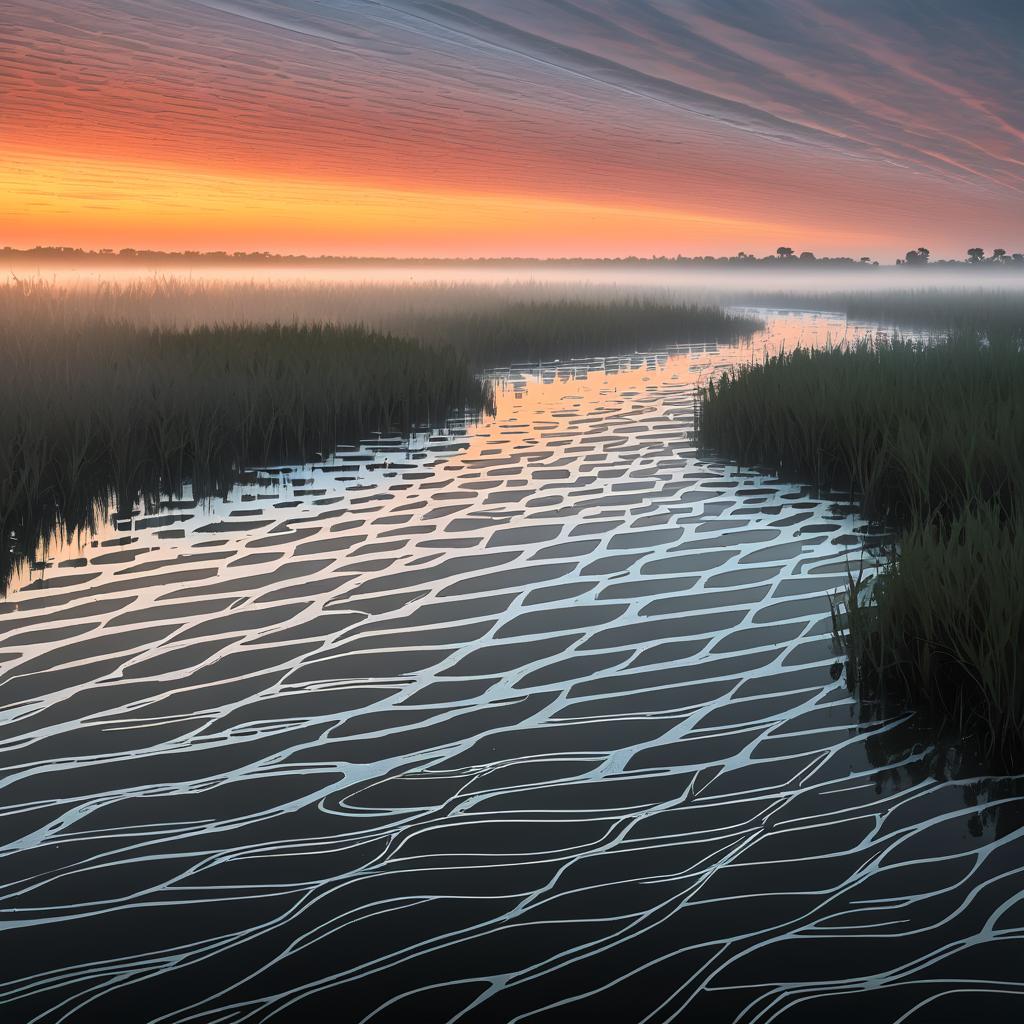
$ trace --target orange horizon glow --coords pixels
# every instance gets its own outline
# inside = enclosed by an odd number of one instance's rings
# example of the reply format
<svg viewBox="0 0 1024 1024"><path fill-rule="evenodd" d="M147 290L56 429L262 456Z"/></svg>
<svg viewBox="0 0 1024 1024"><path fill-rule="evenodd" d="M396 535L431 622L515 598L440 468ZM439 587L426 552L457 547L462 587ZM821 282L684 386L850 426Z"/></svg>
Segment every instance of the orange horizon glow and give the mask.
<svg viewBox="0 0 1024 1024"><path fill-rule="evenodd" d="M748 17L716 4L640 5L456 0L437 6L397 0L384 5L296 3L291 0L75 0L7 0L0 52L0 245L418 257L764 255L783 245L825 256L870 256L885 263L922 244L939 257L963 257L967 246L1024 248L1024 125L1012 102L1019 80L1011 25L997 17L945 12L924 24L899 10L840 15L820 0L794 0ZM963 75L964 50L987 54L984 64Z"/></svg>
<svg viewBox="0 0 1024 1024"><path fill-rule="evenodd" d="M756 222L641 206L628 207L525 196L388 189L266 174L227 178L220 174L168 167L29 153L12 166L0 163L0 215L5 243L19 249L48 244L87 248L223 251L272 251L284 254L449 256L532 256L540 252L547 256L675 255L680 252L732 254L735 238L748 239L747 246L773 252L779 238L795 234L818 245L824 256L830 237L818 227L794 230L793 224Z"/></svg>

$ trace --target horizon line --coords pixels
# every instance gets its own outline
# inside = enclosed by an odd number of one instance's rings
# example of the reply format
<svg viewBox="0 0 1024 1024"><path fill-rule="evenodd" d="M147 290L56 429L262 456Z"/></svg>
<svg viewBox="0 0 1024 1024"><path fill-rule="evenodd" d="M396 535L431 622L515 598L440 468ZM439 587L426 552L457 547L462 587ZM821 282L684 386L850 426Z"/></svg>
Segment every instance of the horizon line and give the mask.
<svg viewBox="0 0 1024 1024"><path fill-rule="evenodd" d="M806 268L820 265L864 269L881 269L908 266L917 269L932 267L995 266L1024 270L1024 254L997 248L988 256L980 248L968 250L967 259L931 259L929 251L923 247L908 251L905 258L898 258L892 263L884 263L866 256L817 256L808 250L800 252L787 247L785 253L776 252L761 256L743 251L727 256L677 254L642 256L631 254L610 256L442 256L277 253L266 250L169 250L127 247L116 250L112 248L86 249L78 246L39 245L25 249L8 246L0 247L0 256L30 258L65 259L84 258L110 262L164 259L178 261L231 262L366 263L449 264L475 263L562 264L681 264L745 266L778 266ZM918 253L927 254L923 260Z"/></svg>

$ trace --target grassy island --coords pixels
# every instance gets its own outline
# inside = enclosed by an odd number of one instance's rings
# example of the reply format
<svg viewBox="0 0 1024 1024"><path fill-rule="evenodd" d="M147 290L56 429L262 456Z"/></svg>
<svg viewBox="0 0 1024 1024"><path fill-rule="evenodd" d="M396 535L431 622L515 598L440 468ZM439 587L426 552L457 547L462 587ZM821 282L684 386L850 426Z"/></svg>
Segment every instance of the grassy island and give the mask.
<svg viewBox="0 0 1024 1024"><path fill-rule="evenodd" d="M722 310L611 293L577 294L534 287L364 286L224 284L155 279L151 282L75 289L34 282L0 285L0 498L0 593L16 563L33 558L41 541L60 531L69 536L91 525L112 506L128 510L142 497L151 505L163 494L174 498L188 481L195 499L225 492L246 467L307 460L376 431L401 432L442 426L453 413L475 415L487 408L491 390L479 371L496 364L598 355L681 341L731 341L749 334L758 322Z"/></svg>
<svg viewBox="0 0 1024 1024"><path fill-rule="evenodd" d="M1024 399L1024 359L1017 330L986 331L983 323L962 336L933 344L907 342L896 336L816 351L797 350L728 372L699 390L696 433L701 444L745 465L769 467L785 478L804 479L823 487L848 489L859 497L865 514L897 525L900 537L892 560L871 583L851 579L843 625L852 668L859 677L901 683L953 715L974 722L1005 752L1019 747L1024 737Z"/></svg>

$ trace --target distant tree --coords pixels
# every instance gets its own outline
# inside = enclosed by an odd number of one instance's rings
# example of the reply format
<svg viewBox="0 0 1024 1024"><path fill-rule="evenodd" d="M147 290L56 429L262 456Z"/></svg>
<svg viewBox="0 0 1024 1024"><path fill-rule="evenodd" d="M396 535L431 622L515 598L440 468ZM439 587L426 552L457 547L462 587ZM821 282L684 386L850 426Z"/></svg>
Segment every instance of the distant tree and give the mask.
<svg viewBox="0 0 1024 1024"><path fill-rule="evenodd" d="M871 263L871 256L861 256L859 262L863 264L867 264Z"/></svg>
<svg viewBox="0 0 1024 1024"><path fill-rule="evenodd" d="M929 261L931 251L924 247L920 247L917 249L906 252L905 261L908 265L926 265Z"/></svg>
<svg viewBox="0 0 1024 1024"><path fill-rule="evenodd" d="M809 251L805 251L800 253L799 259L806 262L815 261L816 259L815 255Z"/></svg>
<svg viewBox="0 0 1024 1024"><path fill-rule="evenodd" d="M1011 260L1016 263L1019 262L1024 264L1024 253L1012 253Z"/></svg>
<svg viewBox="0 0 1024 1024"><path fill-rule="evenodd" d="M984 258L984 249L979 247L975 247L967 250L967 255L970 262L975 263L981 262Z"/></svg>
<svg viewBox="0 0 1024 1024"><path fill-rule="evenodd" d="M794 257L794 252L793 248L785 246L779 246L776 251L777 255L781 258L787 259Z"/></svg>
<svg viewBox="0 0 1024 1024"><path fill-rule="evenodd" d="M1006 250L1002 248L997 248L993 250L992 257L993 261L1001 262L1005 259L1006 255Z"/></svg>

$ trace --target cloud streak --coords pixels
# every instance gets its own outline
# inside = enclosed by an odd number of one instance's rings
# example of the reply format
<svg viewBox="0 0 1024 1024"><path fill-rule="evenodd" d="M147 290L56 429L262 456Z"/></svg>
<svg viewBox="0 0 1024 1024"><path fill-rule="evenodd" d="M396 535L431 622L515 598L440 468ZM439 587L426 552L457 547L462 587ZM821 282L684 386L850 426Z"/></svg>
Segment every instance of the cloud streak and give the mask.
<svg viewBox="0 0 1024 1024"><path fill-rule="evenodd" d="M677 249L752 245L748 237L730 237L725 223L791 225L802 243L840 250L855 240L880 245L1010 244L1024 229L1024 80L1014 42L1024 36L1024 14L1011 4L892 3L797 0L778 6L743 0L522 0L512 5L499 0L327 0L75 0L10 0L0 47L0 134L12 182L11 161L76 157L124 166L121 189L151 168L213 176L230 196L232 179L260 180L291 195L294 181L407 194L486 197L653 211L720 225L679 239ZM640 250L663 239L640 232L632 242Z"/></svg>

